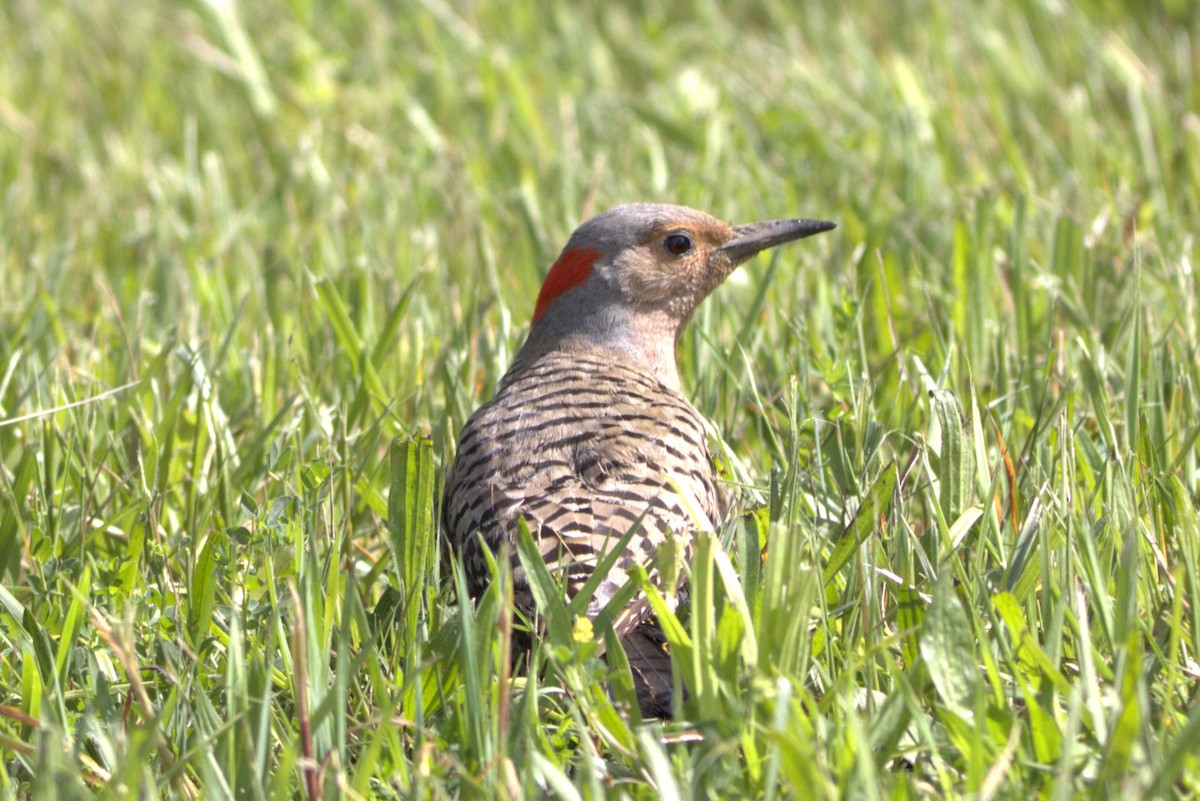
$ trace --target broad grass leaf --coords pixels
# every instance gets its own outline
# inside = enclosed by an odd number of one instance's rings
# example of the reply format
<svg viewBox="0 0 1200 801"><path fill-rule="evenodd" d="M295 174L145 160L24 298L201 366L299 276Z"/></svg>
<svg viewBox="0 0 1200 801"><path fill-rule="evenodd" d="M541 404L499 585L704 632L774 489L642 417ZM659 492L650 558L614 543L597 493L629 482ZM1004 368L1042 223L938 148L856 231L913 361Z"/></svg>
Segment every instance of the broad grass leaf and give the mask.
<svg viewBox="0 0 1200 801"><path fill-rule="evenodd" d="M388 500L388 526L396 571L405 598L404 617L408 638L415 637L421 606L422 591L429 579L428 572L438 545L438 533L434 524L434 494L435 472L431 439L427 437L411 440L396 438L389 448L390 488Z"/></svg>
<svg viewBox="0 0 1200 801"><path fill-rule="evenodd" d="M893 461L884 470L868 492L853 521L835 545L823 571L823 583L827 588L838 573L850 560L855 550L875 529L878 520L892 495L897 477L897 465Z"/></svg>
<svg viewBox="0 0 1200 801"><path fill-rule="evenodd" d="M205 539L196 558L188 600L188 628L189 638L193 648L198 649L201 642L208 634L216 601L216 596L221 574L218 568L219 563L218 552L227 546L227 537L223 530L213 529Z"/></svg>
<svg viewBox="0 0 1200 801"><path fill-rule="evenodd" d="M948 709L967 722L974 719L975 698L980 682L979 670L974 641L974 629L955 588L949 572L945 571L936 586L931 604L925 618L919 643L920 651L937 692Z"/></svg>

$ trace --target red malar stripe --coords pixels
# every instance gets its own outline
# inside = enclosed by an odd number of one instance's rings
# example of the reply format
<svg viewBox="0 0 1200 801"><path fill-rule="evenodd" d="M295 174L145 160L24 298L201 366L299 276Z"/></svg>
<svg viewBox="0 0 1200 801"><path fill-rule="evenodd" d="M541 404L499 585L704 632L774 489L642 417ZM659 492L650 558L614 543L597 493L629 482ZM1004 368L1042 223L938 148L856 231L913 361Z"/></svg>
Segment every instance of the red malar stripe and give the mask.
<svg viewBox="0 0 1200 801"><path fill-rule="evenodd" d="M540 319L553 301L565 292L585 282L588 278L595 261L602 255L600 251L590 248L574 248L562 254L549 271L539 294L532 319L534 323Z"/></svg>

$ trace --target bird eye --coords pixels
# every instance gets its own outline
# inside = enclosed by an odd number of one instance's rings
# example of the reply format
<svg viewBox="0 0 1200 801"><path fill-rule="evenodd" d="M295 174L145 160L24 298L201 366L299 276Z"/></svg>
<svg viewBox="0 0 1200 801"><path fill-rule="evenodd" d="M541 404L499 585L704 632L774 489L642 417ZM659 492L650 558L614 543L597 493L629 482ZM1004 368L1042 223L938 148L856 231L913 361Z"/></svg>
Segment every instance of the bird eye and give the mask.
<svg viewBox="0 0 1200 801"><path fill-rule="evenodd" d="M691 237L684 233L673 233L666 237L664 241L664 247L670 254L678 256L683 254L691 250L693 243Z"/></svg>

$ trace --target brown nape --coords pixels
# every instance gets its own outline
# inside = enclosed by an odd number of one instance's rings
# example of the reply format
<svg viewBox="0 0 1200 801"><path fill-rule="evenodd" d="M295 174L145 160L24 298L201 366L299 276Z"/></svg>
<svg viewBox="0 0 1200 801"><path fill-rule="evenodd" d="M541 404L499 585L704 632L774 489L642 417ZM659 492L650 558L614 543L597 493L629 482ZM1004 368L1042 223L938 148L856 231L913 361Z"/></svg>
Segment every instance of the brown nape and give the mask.
<svg viewBox="0 0 1200 801"><path fill-rule="evenodd" d="M678 206L639 204L618 207L582 224L572 236L547 281L529 337L500 384L496 396L473 414L463 429L445 487L442 518L448 539L474 586L485 586L490 573L476 534L497 554L506 543L512 551L519 518L524 517L551 569L571 577L570 594L583 585L595 565L635 524L639 525L611 572L601 583L586 614L594 617L626 582L634 565L645 567L652 582L661 584L655 555L670 538L687 557L694 532L719 528L724 512L703 418L680 393L674 341L694 309L734 268L760 250L827 229L832 224L787 220L733 227L705 213ZM645 597L637 594L617 618L614 628L628 655L642 712L647 717L670 717L675 706L669 655ZM514 577L515 604L528 614L536 604L520 573ZM570 253L600 253L584 270Z"/></svg>

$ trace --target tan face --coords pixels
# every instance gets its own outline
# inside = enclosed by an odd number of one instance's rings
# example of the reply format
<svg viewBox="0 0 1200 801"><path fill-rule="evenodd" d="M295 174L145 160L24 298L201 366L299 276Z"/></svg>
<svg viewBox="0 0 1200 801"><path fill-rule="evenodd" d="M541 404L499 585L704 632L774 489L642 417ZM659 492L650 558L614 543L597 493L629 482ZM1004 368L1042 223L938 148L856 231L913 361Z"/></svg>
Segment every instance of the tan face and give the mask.
<svg viewBox="0 0 1200 801"><path fill-rule="evenodd" d="M666 311L674 317L686 319L706 296L712 292L736 266L720 249L733 234L732 226L714 218L702 219L691 218L666 221L652 229L636 246L625 249L612 263L612 274L623 295L634 307Z"/></svg>
<svg viewBox="0 0 1200 801"><path fill-rule="evenodd" d="M649 329L680 332L696 308L737 266L765 249L833 228L834 224L815 220L768 220L734 227L706 213L680 206L653 204L633 204L616 207L585 222L575 232L548 273L535 305L533 323L551 317L550 329L561 332L598 329L618 339L636 329L643 338Z"/></svg>

